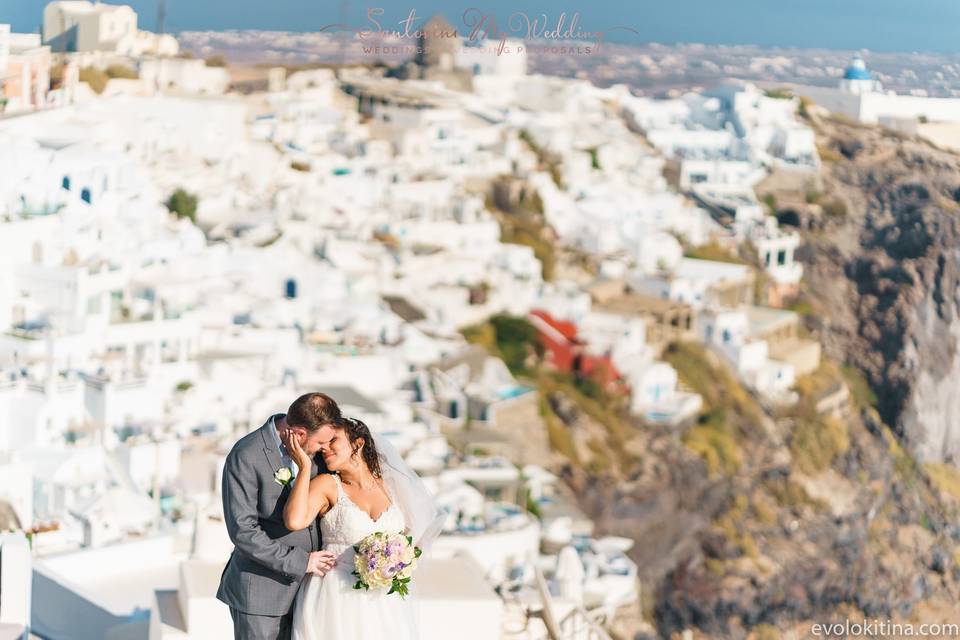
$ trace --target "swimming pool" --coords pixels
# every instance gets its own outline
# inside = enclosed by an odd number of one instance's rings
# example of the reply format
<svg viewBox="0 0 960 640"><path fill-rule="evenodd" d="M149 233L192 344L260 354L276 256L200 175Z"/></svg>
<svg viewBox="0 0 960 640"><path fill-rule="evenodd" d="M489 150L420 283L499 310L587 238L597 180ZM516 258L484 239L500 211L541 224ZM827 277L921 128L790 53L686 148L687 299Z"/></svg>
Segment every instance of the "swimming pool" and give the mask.
<svg viewBox="0 0 960 640"><path fill-rule="evenodd" d="M499 399L504 400L517 397L533 391L532 388L520 385L517 385L505 388L497 391L496 394Z"/></svg>

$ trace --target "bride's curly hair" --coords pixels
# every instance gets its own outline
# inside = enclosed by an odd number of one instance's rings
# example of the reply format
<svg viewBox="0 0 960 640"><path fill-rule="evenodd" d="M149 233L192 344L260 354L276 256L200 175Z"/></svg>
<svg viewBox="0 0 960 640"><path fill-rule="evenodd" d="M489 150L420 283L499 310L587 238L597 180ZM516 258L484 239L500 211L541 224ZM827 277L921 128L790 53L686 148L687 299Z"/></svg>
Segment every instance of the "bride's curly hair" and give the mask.
<svg viewBox="0 0 960 640"><path fill-rule="evenodd" d="M364 422L358 419L343 416L333 422L333 428L345 432L355 455L359 451L363 460L372 474L376 478L382 478L382 472L380 467L379 456L369 428ZM327 471L321 455L317 459L322 471ZM364 442L361 451L359 440Z"/></svg>

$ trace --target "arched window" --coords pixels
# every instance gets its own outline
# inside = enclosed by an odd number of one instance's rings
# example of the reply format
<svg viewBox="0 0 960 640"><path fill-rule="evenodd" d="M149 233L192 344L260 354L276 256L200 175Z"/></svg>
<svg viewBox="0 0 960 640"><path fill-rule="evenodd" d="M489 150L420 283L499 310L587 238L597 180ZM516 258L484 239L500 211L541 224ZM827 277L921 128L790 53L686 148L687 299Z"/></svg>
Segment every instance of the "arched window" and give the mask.
<svg viewBox="0 0 960 640"><path fill-rule="evenodd" d="M62 179L62 188L65 190L69 191L71 186L71 182L70 177L65 175Z"/></svg>
<svg viewBox="0 0 960 640"><path fill-rule="evenodd" d="M297 284L296 280L291 278L286 280L285 287L285 294L287 299L295 299L297 296Z"/></svg>
<svg viewBox="0 0 960 640"><path fill-rule="evenodd" d="M84 187L81 192L81 199L88 204L92 203L92 194L90 188Z"/></svg>

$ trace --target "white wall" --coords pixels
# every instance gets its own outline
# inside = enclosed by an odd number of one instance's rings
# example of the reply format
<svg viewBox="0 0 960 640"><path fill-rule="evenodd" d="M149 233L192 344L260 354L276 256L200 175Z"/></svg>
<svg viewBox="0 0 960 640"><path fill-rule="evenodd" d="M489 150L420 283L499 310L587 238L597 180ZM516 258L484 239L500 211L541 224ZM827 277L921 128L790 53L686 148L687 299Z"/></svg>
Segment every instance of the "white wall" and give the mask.
<svg viewBox="0 0 960 640"><path fill-rule="evenodd" d="M9 502L13 508L23 528L30 528L33 522L33 472L32 465L22 462L0 464L0 499Z"/></svg>
<svg viewBox="0 0 960 640"><path fill-rule="evenodd" d="M9 59L10 24L0 24L0 73L2 73L6 70Z"/></svg>
<svg viewBox="0 0 960 640"><path fill-rule="evenodd" d="M960 122L960 99L938 98L930 98L914 96L871 93L862 96L860 119L864 122L871 123L876 123L880 117L917 118L924 116L930 121Z"/></svg>
<svg viewBox="0 0 960 640"><path fill-rule="evenodd" d="M30 617L32 593L31 574L31 555L28 541L23 533L0 534L0 624L10 624L28 627L30 623Z"/></svg>
<svg viewBox="0 0 960 640"><path fill-rule="evenodd" d="M860 96L843 92L836 88L826 87L801 86L796 88L798 93L813 100L816 104L832 112L841 114L856 120L860 119L861 104Z"/></svg>

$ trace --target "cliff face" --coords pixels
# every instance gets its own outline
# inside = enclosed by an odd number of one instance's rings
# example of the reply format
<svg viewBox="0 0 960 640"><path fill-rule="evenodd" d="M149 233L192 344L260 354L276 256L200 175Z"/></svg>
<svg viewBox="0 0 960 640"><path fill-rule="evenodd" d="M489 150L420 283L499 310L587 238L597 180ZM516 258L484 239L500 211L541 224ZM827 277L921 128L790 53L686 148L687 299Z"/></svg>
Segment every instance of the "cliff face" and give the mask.
<svg viewBox="0 0 960 640"><path fill-rule="evenodd" d="M960 157L877 129L823 120L817 126L824 161L822 198L835 206L812 206L798 217L804 230L805 289L816 314L812 321L830 354L863 370L877 395L879 412L885 422L894 427L921 461L960 459L960 358L958 354L960 298Z"/></svg>
<svg viewBox="0 0 960 640"><path fill-rule="evenodd" d="M579 448L564 476L602 531L636 539L633 555L640 568L647 616L662 638L690 628L709 638L809 637L812 623L864 618L919 622L951 622L960 593L960 470L934 462L960 457L960 158L923 143L855 124L814 120L824 164L821 176L807 186L778 187L775 180L759 188L775 195L782 220L800 227L806 273L798 309L825 349L825 367L799 385L801 401L795 408L774 412L760 405L715 356L695 345L673 345L665 355L687 386L704 396L704 412L690 428L675 430L636 425L631 431L602 414L569 410L562 390L549 393L549 402ZM855 398L842 417L817 414L816 398L843 379Z"/></svg>

